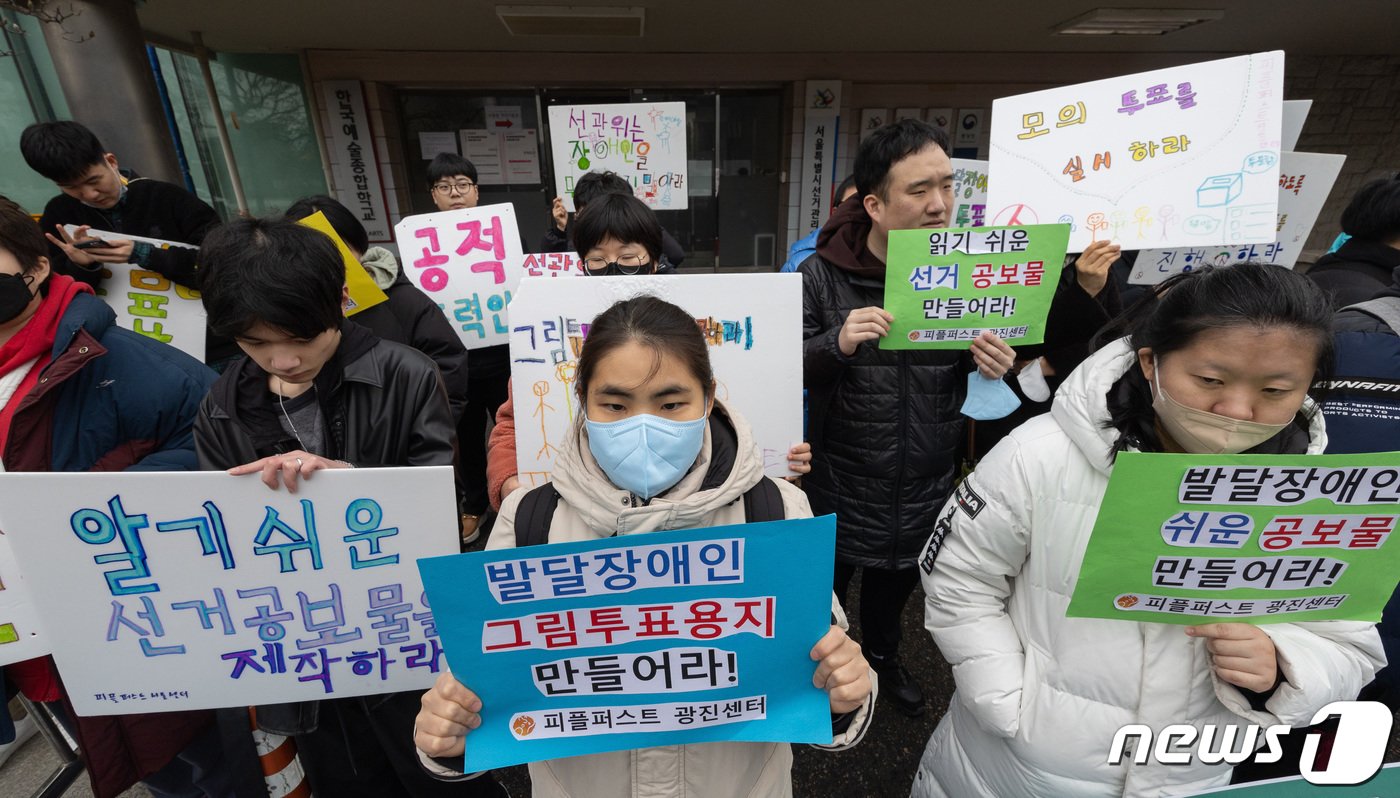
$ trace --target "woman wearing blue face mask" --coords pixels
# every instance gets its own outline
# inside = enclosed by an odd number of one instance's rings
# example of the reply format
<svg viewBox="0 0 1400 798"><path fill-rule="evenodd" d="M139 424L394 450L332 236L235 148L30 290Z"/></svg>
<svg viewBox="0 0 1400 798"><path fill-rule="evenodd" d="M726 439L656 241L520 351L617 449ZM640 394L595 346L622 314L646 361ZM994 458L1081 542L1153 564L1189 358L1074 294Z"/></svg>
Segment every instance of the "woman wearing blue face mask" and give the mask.
<svg viewBox="0 0 1400 798"><path fill-rule="evenodd" d="M645 295L617 303L593 320L579 359L576 388L585 412L558 454L550 485L539 488L557 503L543 530L522 528L537 514L516 511L537 493L517 490L505 499L486 548L493 549L546 541L552 543L743 523L747 520L745 494L765 479L760 450L747 423L715 398L715 382L705 341L692 316L677 306ZM530 764L534 796L740 796L790 796L792 752L786 743L722 742L621 751ZM832 749L845 748L860 740L873 704L872 676L858 645L845 635L845 617L833 599L833 626L810 653L817 664L812 684L828 689L833 722ZM451 674L443 674L424 698L414 737L428 769L445 777L460 776L461 757L487 695L478 696ZM786 518L811 517L803 492L780 480L774 483ZM456 674L469 683L470 674Z"/></svg>
<svg viewBox="0 0 1400 798"><path fill-rule="evenodd" d="M912 794L915 798L1032 795L1074 797L1187 795L1229 784L1232 766L1193 759L1189 764L1111 762L1107 755L1118 729L1142 723L1159 732L1167 725L1303 725L1328 702L1352 699L1384 661L1378 636L1370 623L1313 621L1269 624L1213 623L1191 626L1065 617L1085 549L1118 452L1314 454L1327 445L1322 419L1308 392L1332 370L1331 310L1326 297L1302 275L1271 265L1244 264L1183 275L1159 285L1152 308L1141 302L1124 316L1135 321L1131 334L1104 346L1070 374L1057 393L1050 413L1029 420L992 449L943 510L922 561L927 627L952 667L958 690L921 759Z"/></svg>

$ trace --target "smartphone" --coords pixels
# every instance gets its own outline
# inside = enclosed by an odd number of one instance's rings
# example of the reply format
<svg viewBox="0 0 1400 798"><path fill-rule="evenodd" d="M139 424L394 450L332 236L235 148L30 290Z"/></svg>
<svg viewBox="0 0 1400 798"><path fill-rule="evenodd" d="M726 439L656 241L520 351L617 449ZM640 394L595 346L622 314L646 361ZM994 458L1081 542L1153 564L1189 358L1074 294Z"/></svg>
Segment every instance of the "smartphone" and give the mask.
<svg viewBox="0 0 1400 798"><path fill-rule="evenodd" d="M91 239L77 242L72 245L75 249L86 250L100 248L109 248L112 246L110 242L102 239Z"/></svg>

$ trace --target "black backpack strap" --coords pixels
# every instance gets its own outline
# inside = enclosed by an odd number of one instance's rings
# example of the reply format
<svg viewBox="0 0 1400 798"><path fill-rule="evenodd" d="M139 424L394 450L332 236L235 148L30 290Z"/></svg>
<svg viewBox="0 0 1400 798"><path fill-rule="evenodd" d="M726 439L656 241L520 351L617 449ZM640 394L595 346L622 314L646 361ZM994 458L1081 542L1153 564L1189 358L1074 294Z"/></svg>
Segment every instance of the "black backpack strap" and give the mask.
<svg viewBox="0 0 1400 798"><path fill-rule="evenodd" d="M517 547L547 544L554 513L560 500L561 496L550 482L529 491L516 507L514 532Z"/></svg>
<svg viewBox="0 0 1400 798"><path fill-rule="evenodd" d="M786 519L786 511L781 493L776 483L765 475L743 495L746 522L752 523L781 520Z"/></svg>

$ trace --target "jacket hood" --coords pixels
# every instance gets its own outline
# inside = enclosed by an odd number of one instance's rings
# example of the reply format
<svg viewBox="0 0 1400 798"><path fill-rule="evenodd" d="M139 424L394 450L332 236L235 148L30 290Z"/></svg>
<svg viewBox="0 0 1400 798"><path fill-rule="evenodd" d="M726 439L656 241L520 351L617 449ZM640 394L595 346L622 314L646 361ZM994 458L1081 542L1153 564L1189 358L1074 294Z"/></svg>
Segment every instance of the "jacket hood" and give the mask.
<svg viewBox="0 0 1400 798"><path fill-rule="evenodd" d="M1109 424L1108 396L1116 383L1137 361L1137 355L1126 337L1105 346L1086 360L1066 378L1055 394L1051 411L1053 418L1096 469L1106 474L1112 470L1111 454L1120 432ZM1311 398L1306 398L1300 412L1308 421L1306 454L1320 453L1325 449L1327 441L1322 415Z"/></svg>
<svg viewBox="0 0 1400 798"><path fill-rule="evenodd" d="M876 257L868 248L867 240L873 224L859 195L854 195L836 208L817 236L816 251L824 260L840 269L861 276L883 280L886 270L885 264Z"/></svg>
<svg viewBox="0 0 1400 798"><path fill-rule="evenodd" d="M372 246L365 252L360 261L365 268L373 278L378 288L385 291L392 286L400 276L401 272L400 265L394 254L386 248L376 246Z"/></svg>
<svg viewBox="0 0 1400 798"><path fill-rule="evenodd" d="M760 449L747 422L716 400L697 461L675 486L644 505L628 491L613 485L590 451L586 426L580 422L576 424L561 449L552 472L553 483L563 499L595 530L616 530L617 534L624 534L700 527L707 516L738 499L764 476Z"/></svg>

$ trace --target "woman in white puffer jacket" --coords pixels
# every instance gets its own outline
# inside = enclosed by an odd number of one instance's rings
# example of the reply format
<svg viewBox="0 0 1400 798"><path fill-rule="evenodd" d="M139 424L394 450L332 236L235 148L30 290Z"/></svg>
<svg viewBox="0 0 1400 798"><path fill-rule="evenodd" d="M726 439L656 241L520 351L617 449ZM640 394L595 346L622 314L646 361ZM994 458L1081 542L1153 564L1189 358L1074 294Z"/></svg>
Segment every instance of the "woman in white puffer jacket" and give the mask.
<svg viewBox="0 0 1400 798"><path fill-rule="evenodd" d="M1326 440L1322 419L1306 392L1331 365L1330 308L1326 299L1305 277L1277 267L1246 264L1183 275L1160 286L1156 308L1140 309L1133 335L1109 344L1083 363L1060 388L1050 413L1022 425L989 453L942 510L922 561L927 627L952 667L958 691L923 755L911 794L918 797L1179 796L1229 783L1230 765L1108 763L1114 733L1126 724L1145 724L1157 731L1170 724L1309 724L1314 712L1332 701L1352 699L1386 660L1372 624L1336 621L1270 624L1217 623L1193 627L1065 617L1086 546L1118 451L1297 454L1323 452Z"/></svg>

